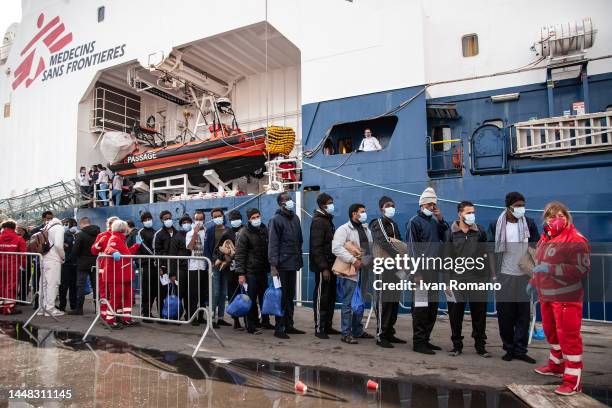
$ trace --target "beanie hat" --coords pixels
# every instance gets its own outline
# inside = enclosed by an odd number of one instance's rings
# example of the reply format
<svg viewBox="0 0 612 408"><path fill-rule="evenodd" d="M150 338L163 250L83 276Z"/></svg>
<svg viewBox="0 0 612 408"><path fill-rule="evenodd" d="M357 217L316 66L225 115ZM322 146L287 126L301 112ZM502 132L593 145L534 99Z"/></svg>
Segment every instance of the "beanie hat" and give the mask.
<svg viewBox="0 0 612 408"><path fill-rule="evenodd" d="M320 207L326 204L329 201L334 199L328 194L326 193L320 193L317 197L316 201L318 206Z"/></svg>
<svg viewBox="0 0 612 408"><path fill-rule="evenodd" d="M255 214L260 214L260 212L258 208L248 208L246 212L247 218L249 218L249 219Z"/></svg>
<svg viewBox="0 0 612 408"><path fill-rule="evenodd" d="M512 206L515 202L520 201L525 201L524 197L521 193L517 192L511 192L506 195L505 200L506 207L508 207Z"/></svg>
<svg viewBox="0 0 612 408"><path fill-rule="evenodd" d="M383 208L384 205L389 202L393 203L393 201L390 197L386 196L384 196L380 198L379 203L379 208Z"/></svg>
<svg viewBox="0 0 612 408"><path fill-rule="evenodd" d="M230 221L235 220L241 220L242 218L242 217L241 213L237 210L232 210L228 215Z"/></svg>
<svg viewBox="0 0 612 408"><path fill-rule="evenodd" d="M429 187L424 190L419 199L419 205L422 205L432 203L436 204L437 202L437 196L433 188Z"/></svg>

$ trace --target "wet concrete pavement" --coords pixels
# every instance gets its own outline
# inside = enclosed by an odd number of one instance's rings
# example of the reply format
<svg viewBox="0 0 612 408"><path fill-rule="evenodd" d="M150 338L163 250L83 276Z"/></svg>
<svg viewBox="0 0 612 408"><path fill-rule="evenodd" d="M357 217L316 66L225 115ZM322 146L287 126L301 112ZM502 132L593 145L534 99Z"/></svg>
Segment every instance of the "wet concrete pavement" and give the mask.
<svg viewBox="0 0 612 408"><path fill-rule="evenodd" d="M232 381L213 382L220 395L227 394L217 406L243 406L239 402L249 400L248 406L290 406L296 402L296 398L314 398L310 391L323 394L308 403L341 406L349 401L357 401L364 405L385 406L400 406L400 401L407 398L413 403L404 406L441 406L434 401L444 401L457 390L469 391L476 400L483 397L484 405L476 405L472 402L466 406L499 406L505 395L497 393L511 383L530 384L555 384L556 378L538 376L531 370L535 367L519 361L504 362L495 319L488 319L489 350L494 356L487 360L476 355L471 346L469 316L464 324L465 346L464 354L459 357L448 357L445 352L439 352L434 356L426 356L412 352L410 343L391 349L383 349L376 346L374 340L365 340L356 345L342 344L338 336L332 336L330 340L320 340L313 336L311 308L296 308L296 326L307 331L306 335L293 335L290 340L277 340L269 330L260 335L252 335L224 327L218 330L227 347L222 348L213 337L208 336L198 357L202 362L207 358L232 360L230 373L238 373L238 377L252 378L258 386L238 386ZM99 323L92 333L100 342L102 337L119 341L138 349L160 350L182 359L190 355L204 327L147 324L112 332ZM585 369L583 379L587 388L597 393L600 400L610 401L612 378L612 358L609 351L612 346L612 327L601 324L585 324L583 331L585 346ZM93 314L82 316L63 316L56 322L49 318L37 317L32 323L37 327L45 330L84 332L93 319ZM441 316L432 335L433 343L450 350L450 334L448 320ZM540 363L544 363L548 355L548 347L544 341L535 341L529 351ZM397 321L398 336L410 340L411 318L402 314ZM310 388L306 396L296 396L293 389L296 368L300 377ZM382 393L367 394L365 383L368 378L373 378L382 383ZM58 368L50 367L53 372L72 372L70 360L57 363ZM430 403L414 404L422 390L425 397L436 396ZM91 370L92 361L77 364L80 370ZM24 314L12 317L2 317L0 320L27 320ZM131 353L125 353L118 363L137 358ZM137 375L132 373L134 380L124 381L144 381ZM251 365L245 368L243 359L249 359ZM190 386L180 398L188 398ZM88 377L95 374L99 376L99 370L94 370ZM282 405L274 404L279 397ZM185 405L190 405L190 400L184 399ZM176 406L164 402L161 406ZM264 376L252 373L267 372ZM301 405L310 400L299 400ZM374 332L373 323L368 332ZM276 394L271 400L268 393ZM407 395L406 386L411 390ZM255 394L253 388L260 389Z"/></svg>

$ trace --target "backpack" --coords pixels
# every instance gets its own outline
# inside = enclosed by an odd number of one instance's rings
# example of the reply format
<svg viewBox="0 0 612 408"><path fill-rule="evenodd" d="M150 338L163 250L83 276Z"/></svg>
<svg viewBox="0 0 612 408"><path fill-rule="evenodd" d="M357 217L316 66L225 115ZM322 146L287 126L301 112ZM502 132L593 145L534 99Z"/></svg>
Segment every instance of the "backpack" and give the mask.
<svg viewBox="0 0 612 408"><path fill-rule="evenodd" d="M44 255L50 252L51 246L48 240L48 232L46 228L34 234L28 241L27 244L27 252L38 253Z"/></svg>

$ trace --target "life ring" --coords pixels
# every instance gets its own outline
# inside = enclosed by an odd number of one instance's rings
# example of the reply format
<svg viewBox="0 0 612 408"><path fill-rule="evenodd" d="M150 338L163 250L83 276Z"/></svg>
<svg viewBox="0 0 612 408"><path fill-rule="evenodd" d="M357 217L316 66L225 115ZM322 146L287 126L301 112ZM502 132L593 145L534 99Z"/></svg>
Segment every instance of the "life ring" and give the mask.
<svg viewBox="0 0 612 408"><path fill-rule="evenodd" d="M462 148L460 145L455 148L453 153L452 156L452 166L458 169L462 168Z"/></svg>

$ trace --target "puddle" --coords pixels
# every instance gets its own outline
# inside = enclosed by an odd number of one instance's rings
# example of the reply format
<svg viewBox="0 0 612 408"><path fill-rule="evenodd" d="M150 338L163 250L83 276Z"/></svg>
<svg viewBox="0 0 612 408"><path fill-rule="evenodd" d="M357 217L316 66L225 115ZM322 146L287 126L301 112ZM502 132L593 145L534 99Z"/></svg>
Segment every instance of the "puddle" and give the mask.
<svg viewBox="0 0 612 408"><path fill-rule="evenodd" d="M46 389L57 388L71 391L72 399L62 401L62 405L130 407L135 406L185 406L232 407L236 406L269 407L420 407L448 407L497 408L526 406L509 392L481 389L439 387L390 379L379 379L322 368L247 360L193 358L172 352L134 348L128 344L103 338L93 338L91 342L83 343L79 334L31 328L29 335L23 327L10 323L0 323L0 367L1 400L6 401L8 389ZM592 390L593 395L605 403L610 400L604 391ZM296 392L295 385L299 380L308 387L305 393ZM367 382L371 379L378 383L378 390L368 390ZM49 400L30 398L27 402L47 405Z"/></svg>

